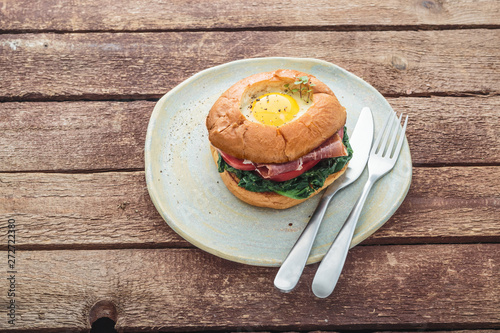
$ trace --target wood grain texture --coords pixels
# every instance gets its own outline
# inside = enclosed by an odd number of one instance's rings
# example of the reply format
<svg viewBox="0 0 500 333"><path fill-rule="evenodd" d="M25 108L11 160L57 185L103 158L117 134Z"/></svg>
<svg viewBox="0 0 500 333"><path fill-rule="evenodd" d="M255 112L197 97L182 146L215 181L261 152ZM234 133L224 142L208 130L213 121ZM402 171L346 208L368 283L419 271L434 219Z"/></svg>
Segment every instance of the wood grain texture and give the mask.
<svg viewBox="0 0 500 333"><path fill-rule="evenodd" d="M500 112L500 2L493 0L399 0L277 1L181 0L124 1L0 0L0 242L7 258L7 219L16 220L16 273L8 273L5 259L0 281L0 331L49 332L89 332L91 321L104 314L116 319L119 332L164 331L401 331L492 332L500 326ZM298 286L292 293L282 294L271 285L278 268L253 267L226 261L195 248L169 228L151 203L144 177L144 142L147 125L156 100L182 81L204 69L238 59L272 56L309 57L329 61L358 75L384 94L396 111L410 114L410 126L407 133L414 168L411 188L403 204L385 225L350 253L335 293L327 299L316 299L309 289L318 264L308 265ZM7 323L9 274L15 274L16 326ZM95 304L105 304L107 308L94 308Z"/></svg>
<svg viewBox="0 0 500 333"><path fill-rule="evenodd" d="M147 101L136 101L132 102L40 102L0 103L0 171L57 171L144 170L144 144L148 122L155 103ZM403 112L411 117L407 133L414 165L443 165L447 164L460 165L484 165L500 163L500 112L500 96L459 98L453 97L412 98L388 98L389 102L397 112Z"/></svg>
<svg viewBox="0 0 500 333"><path fill-rule="evenodd" d="M0 103L0 167L0 171L73 170L144 169L144 144L149 118L154 107L154 102L141 101L137 102L69 102L25 103Z"/></svg>
<svg viewBox="0 0 500 333"><path fill-rule="evenodd" d="M134 247L190 247L188 243L170 229L154 208L147 191L143 172L108 172L85 174L20 173L0 174L0 215L5 219L14 218L20 230L17 236L17 246L22 249L47 249L76 248L80 249ZM411 188L403 204L393 217L378 231L366 240L364 244L399 243L397 244L456 242L498 242L500 238L500 200L499 191L500 167L486 167L414 168ZM5 234L0 237L0 241L7 242Z"/></svg>
<svg viewBox="0 0 500 333"><path fill-rule="evenodd" d="M317 0L313 3L296 0L274 1L271 7L267 1L236 1L228 0L206 1L149 1L147 5L138 0L110 1L72 1L70 6L63 0L4 0L0 9L0 30L27 31L130 31L188 29L278 28L289 27L344 27L387 26L393 28L418 25L443 27L450 26L499 26L500 6L493 0L469 1L465 0L457 1L418 0L414 1L397 0L383 1L356 1L342 0L333 2L325 0Z"/></svg>
<svg viewBox="0 0 500 333"><path fill-rule="evenodd" d="M484 97L468 97L464 98L444 97L418 98L389 98L388 101L396 112L409 115L409 126L406 134L409 142L414 165L432 165L455 164L469 165L478 164L498 164L500 160L500 139L498 135L500 131L500 96Z"/></svg>
<svg viewBox="0 0 500 333"><path fill-rule="evenodd" d="M366 329L391 330L493 328L500 326L500 247L496 244L483 244L449 245L377 246L357 247L349 253L344 271L333 295L326 299L316 299L309 290L316 265L307 266L304 275L297 288L289 294L280 293L272 284L276 269L247 266L223 260L195 249L144 249L77 251L18 251L19 262L16 277L18 326L28 330L44 331L49 329L84 330L89 328L88 317L91 306L98 301L107 300L115 303L117 311L117 330L122 331L239 330L251 331L274 330L357 330ZM5 290L8 279L0 279L0 289ZM1 320L0 329L8 329L6 321ZM4 301L0 313L5 317Z"/></svg>
<svg viewBox="0 0 500 333"><path fill-rule="evenodd" d="M95 99L158 98L179 83L201 70L237 59L272 56L293 56L319 58L336 64L363 78L385 95L418 95L441 94L462 95L466 93L497 94L500 90L500 58L497 47L500 43L500 30L474 29L470 30L431 31L352 31L342 32L320 31L272 31L129 33L41 34L0 34L0 100Z"/></svg>
<svg viewBox="0 0 500 333"><path fill-rule="evenodd" d="M119 173L109 172L94 174L9 174L0 175L0 209L2 216L15 219L18 227L22 231L17 234L16 242L18 247L31 244L41 247L57 248L62 245L77 248L105 247L111 244L122 246L184 246L188 244L170 229L157 212L150 199L145 183L144 172ZM6 244L6 235L1 235Z"/></svg>
<svg viewBox="0 0 500 333"><path fill-rule="evenodd" d="M388 223L366 240L364 244L391 243L398 243L403 239L408 242L429 243L464 242L500 242L500 231L496 230L499 224L500 208L500 167L488 167L454 168L444 167L442 168L414 168L411 187L405 201ZM406 237L411 234L411 239Z"/></svg>

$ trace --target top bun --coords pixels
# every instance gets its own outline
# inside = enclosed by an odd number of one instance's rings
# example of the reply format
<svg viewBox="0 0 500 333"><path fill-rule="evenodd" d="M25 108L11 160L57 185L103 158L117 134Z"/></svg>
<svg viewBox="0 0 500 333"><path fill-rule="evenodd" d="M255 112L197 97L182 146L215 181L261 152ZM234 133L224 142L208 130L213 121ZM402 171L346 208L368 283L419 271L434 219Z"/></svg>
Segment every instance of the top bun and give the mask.
<svg viewBox="0 0 500 333"><path fill-rule="evenodd" d="M249 160L256 163L283 163L295 160L313 150L344 126L346 121L346 112L332 91L322 82L313 76L299 71L278 69L274 71L261 73L250 76L236 83L220 96L211 109L206 120L206 125L209 132L209 139L213 146L237 158ZM287 93L297 100L300 92L291 93L292 88L298 89L299 85L293 84L301 77L307 77L310 91L307 108L300 116L279 126L267 125L251 119L243 114L242 109L251 103L262 93L276 92Z"/></svg>

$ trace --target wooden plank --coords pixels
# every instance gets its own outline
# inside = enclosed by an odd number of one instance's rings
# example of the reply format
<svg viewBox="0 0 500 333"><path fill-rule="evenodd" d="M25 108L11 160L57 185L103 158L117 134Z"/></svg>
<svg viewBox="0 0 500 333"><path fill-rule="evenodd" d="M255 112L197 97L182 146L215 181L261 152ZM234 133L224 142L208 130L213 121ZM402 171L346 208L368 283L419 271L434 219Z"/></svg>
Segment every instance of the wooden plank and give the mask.
<svg viewBox="0 0 500 333"><path fill-rule="evenodd" d="M312 4L297 0L280 1L271 6L265 1L239 1L223 0L198 2L186 1L149 1L147 5L137 0L128 0L117 3L112 1L73 1L70 7L62 0L18 0L3 2L0 19L0 30L7 31L98 31L130 31L188 29L278 28L291 27L353 27L380 26L397 28L417 25L442 27L453 26L499 26L500 7L495 0L467 1L418 1L392 0L381 3L377 1L358 1L341 0L333 2L325 0L317 0Z"/></svg>
<svg viewBox="0 0 500 333"><path fill-rule="evenodd" d="M111 172L95 174L0 174L0 214L14 219L22 232L17 233L16 243L21 249L25 245L35 245L34 248L55 248L71 246L71 248L103 248L113 244L117 246L170 246L188 246L188 243L170 229L157 212L151 201L147 190L143 172L118 173Z"/></svg>
<svg viewBox="0 0 500 333"><path fill-rule="evenodd" d="M69 102L25 103L4 103L0 105L0 171L69 170L144 169L144 144L149 118L154 107L155 102L140 101L138 102Z"/></svg>
<svg viewBox="0 0 500 333"><path fill-rule="evenodd" d="M408 242L426 243L447 242L500 242L499 220L500 212L499 175L500 169L496 167L453 168L445 167L443 168L414 168L411 187L406 199L392 218L378 231L365 241L365 244L380 244Z"/></svg>
<svg viewBox="0 0 500 333"><path fill-rule="evenodd" d="M500 246L495 244L443 245L375 246L357 247L349 253L344 271L333 295L326 299L316 299L309 289L317 265L308 265L298 287L289 294L280 293L272 284L277 269L247 266L223 260L195 249L140 249L77 251L72 250L52 251L16 251L17 263L15 277L16 329L47 331L51 329L84 330L89 328L89 312L92 305L101 300L111 301L116 307L117 317L116 328L121 331L242 330L248 331L275 330L356 330L369 329L390 330L494 328L500 326ZM9 281L2 277L0 284L1 290L7 290ZM0 330L12 328L5 320L1 320ZM4 299L0 312L5 319L6 304Z"/></svg>
<svg viewBox="0 0 500 333"><path fill-rule="evenodd" d="M21 231L17 234L17 246L23 249L98 248L143 247L186 247L191 246L171 230L156 211L147 191L143 172L108 172L89 174L16 173L0 175L0 217L15 219ZM500 167L488 167L415 168L409 193L402 206L383 228L366 240L364 244L444 242L498 242L500 238L500 198L498 193L500 174ZM6 234L0 238L6 240Z"/></svg>
<svg viewBox="0 0 500 333"><path fill-rule="evenodd" d="M500 30L474 29L468 30L434 31L353 31L340 32L322 31L272 31L129 33L39 34L0 34L0 100L95 99L158 98L179 83L201 70L237 59L272 56L295 56L319 58L336 64L363 78L384 94L395 95L463 94L468 93L494 94L500 92L500 73L496 70L500 65L500 58L497 47L500 43Z"/></svg>
<svg viewBox="0 0 500 333"><path fill-rule="evenodd" d="M131 170L144 169L144 143L147 126L155 102L143 101L129 102L40 102L6 103L0 105L0 171L62 171ZM452 97L414 98L388 98L396 112L403 112L411 116L407 135L414 165L438 165L451 164L482 165L500 163L500 114L500 96L486 97L456 98Z"/></svg>
<svg viewBox="0 0 500 333"><path fill-rule="evenodd" d="M493 97L472 97L464 98L442 97L420 98L389 98L388 101L396 112L408 114L410 118L407 134L412 156L412 160L415 165L474 164L497 164L500 160L500 139L498 135L500 131L500 99L497 95Z"/></svg>

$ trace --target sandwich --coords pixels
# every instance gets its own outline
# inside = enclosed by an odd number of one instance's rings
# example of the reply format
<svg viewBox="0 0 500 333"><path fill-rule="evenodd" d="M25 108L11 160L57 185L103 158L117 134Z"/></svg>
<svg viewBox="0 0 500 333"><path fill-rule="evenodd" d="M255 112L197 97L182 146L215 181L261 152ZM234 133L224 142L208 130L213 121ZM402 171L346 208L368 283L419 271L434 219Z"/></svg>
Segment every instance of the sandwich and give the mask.
<svg viewBox="0 0 500 333"><path fill-rule="evenodd" d="M210 109L206 122L212 155L222 179L227 188L239 199L254 206L284 209L294 206L310 198L332 183L344 172L353 153L346 132L346 111L329 87L312 75L293 70L279 69L274 71L255 74L236 83L221 95Z"/></svg>

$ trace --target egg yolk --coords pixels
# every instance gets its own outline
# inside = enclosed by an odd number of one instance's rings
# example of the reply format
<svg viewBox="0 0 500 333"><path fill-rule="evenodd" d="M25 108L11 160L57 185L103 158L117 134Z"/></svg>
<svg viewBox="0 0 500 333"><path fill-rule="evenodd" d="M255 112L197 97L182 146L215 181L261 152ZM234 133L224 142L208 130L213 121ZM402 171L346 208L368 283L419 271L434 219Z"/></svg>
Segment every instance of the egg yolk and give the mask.
<svg viewBox="0 0 500 333"><path fill-rule="evenodd" d="M270 125L278 127L292 120L299 111L300 109L295 99L288 95L280 93L268 93L257 98L252 105L252 112L255 119L265 125Z"/></svg>

